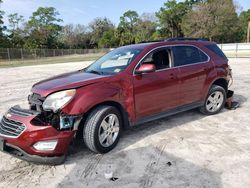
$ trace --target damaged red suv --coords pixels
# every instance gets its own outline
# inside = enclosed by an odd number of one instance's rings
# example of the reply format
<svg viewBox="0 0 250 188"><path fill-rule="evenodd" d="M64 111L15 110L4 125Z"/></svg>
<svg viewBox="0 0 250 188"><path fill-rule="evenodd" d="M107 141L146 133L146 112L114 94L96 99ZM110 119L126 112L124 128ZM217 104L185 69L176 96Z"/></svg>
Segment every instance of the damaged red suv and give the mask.
<svg viewBox="0 0 250 188"><path fill-rule="evenodd" d="M106 153L113 149L117 144L122 131L132 126L195 108L199 108L202 113L209 115L217 114L224 106L226 99L231 72L229 67L227 58L215 43L198 39L176 39L130 45L118 48L106 54L88 67L81 70L64 74L36 83L32 88L32 94L27 98L31 109L23 109L18 106L11 107L2 118L0 124L0 150L25 160L38 163L59 164L64 161L71 142L77 135L81 135L86 146L95 153Z"/></svg>

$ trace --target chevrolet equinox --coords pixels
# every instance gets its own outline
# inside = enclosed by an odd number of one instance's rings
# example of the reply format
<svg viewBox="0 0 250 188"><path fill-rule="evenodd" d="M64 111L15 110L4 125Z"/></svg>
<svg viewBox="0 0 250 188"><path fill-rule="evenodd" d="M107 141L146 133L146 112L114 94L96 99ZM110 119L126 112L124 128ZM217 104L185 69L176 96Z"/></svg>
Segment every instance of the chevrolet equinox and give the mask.
<svg viewBox="0 0 250 188"><path fill-rule="evenodd" d="M204 114L211 115L218 113L224 106L227 97L228 85L231 78L231 71L226 57L215 43L199 39L178 38L168 40L135 44L114 49L86 68L54 77L34 84L32 88L32 94L28 96L29 109L23 109L18 106L11 107L1 119L0 124L0 150L25 160L38 163L59 164L64 162L70 143L77 135L81 135L82 139L87 147L94 152L105 153L113 149L118 143L122 130L133 126L192 109L197 108Z"/></svg>

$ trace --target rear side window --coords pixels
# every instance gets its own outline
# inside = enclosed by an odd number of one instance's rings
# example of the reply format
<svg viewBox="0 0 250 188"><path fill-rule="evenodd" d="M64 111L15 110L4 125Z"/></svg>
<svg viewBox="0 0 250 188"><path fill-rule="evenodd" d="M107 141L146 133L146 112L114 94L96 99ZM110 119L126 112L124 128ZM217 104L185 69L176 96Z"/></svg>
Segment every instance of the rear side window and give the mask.
<svg viewBox="0 0 250 188"><path fill-rule="evenodd" d="M209 49L209 50L213 52L220 57L227 60L227 58L220 48L215 44L212 44L204 46Z"/></svg>
<svg viewBox="0 0 250 188"><path fill-rule="evenodd" d="M172 47L174 59L174 65L177 66L178 66L193 64L208 61L208 57L201 51L197 48L192 46L176 46Z"/></svg>

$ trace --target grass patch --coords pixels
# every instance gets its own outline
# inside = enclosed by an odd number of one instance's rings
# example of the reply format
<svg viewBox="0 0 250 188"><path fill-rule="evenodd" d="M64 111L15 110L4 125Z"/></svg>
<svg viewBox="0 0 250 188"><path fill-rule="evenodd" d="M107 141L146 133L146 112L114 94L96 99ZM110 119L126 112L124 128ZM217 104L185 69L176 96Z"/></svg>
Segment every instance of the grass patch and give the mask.
<svg viewBox="0 0 250 188"><path fill-rule="evenodd" d="M52 57L37 59L22 60L4 61L0 61L0 68L11 67L27 66L32 65L52 64L59 63L79 62L86 61L92 61L97 59L101 57L105 53L94 53L92 54L74 55L60 56L56 57Z"/></svg>

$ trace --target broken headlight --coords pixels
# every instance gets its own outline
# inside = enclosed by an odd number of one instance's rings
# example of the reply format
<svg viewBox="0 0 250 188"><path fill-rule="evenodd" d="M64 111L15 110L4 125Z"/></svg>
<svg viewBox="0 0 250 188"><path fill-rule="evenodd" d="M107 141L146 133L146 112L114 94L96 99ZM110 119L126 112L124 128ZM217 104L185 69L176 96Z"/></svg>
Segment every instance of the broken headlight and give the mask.
<svg viewBox="0 0 250 188"><path fill-rule="evenodd" d="M62 108L72 100L76 92L75 88L70 90L67 90L54 93L48 96L43 103L43 109L46 110L52 110L54 112Z"/></svg>

